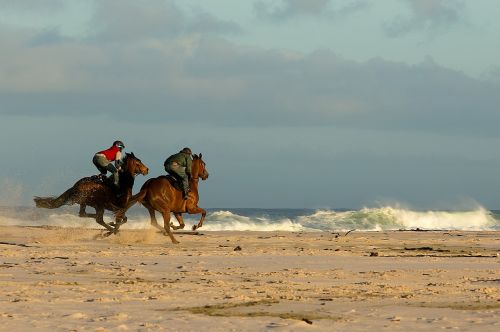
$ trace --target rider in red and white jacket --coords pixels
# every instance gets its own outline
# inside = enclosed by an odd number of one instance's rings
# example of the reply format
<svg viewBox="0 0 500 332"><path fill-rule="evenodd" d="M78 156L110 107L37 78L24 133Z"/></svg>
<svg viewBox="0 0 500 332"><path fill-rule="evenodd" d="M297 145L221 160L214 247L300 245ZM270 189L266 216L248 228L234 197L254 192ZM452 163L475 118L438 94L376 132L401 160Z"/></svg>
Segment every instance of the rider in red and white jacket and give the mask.
<svg viewBox="0 0 500 332"><path fill-rule="evenodd" d="M104 177L108 171L112 173L115 186L118 187L119 176L118 172L120 169L121 160L122 156L122 151L125 147L123 142L118 140L112 143L114 144L109 148L105 150L100 151L95 154L93 158L93 163L97 168L100 172Z"/></svg>

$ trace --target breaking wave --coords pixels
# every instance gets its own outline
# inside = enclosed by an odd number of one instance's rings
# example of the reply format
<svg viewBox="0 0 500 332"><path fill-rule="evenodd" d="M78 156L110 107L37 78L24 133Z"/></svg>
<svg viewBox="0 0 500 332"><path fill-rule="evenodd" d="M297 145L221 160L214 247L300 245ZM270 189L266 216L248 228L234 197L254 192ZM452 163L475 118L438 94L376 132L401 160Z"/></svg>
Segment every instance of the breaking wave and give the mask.
<svg viewBox="0 0 500 332"><path fill-rule="evenodd" d="M462 211L458 212L446 211L414 211L389 207L382 208L368 208L352 211L319 210L306 215L300 215L292 218L274 219L269 219L265 217L257 217L253 218L240 216L228 211L220 211L212 213L207 219L206 230L227 230L292 231L344 231L354 229L358 230L371 231L420 229L433 230L500 230L500 222L492 212L481 208L473 211Z"/></svg>
<svg viewBox="0 0 500 332"><path fill-rule="evenodd" d="M203 227L205 230L222 231L231 231L235 230L248 231L304 231L305 229L302 225L288 218L280 218L274 219L262 216L249 217L236 214L229 211L217 211L209 214Z"/></svg>
<svg viewBox="0 0 500 332"><path fill-rule="evenodd" d="M358 210L307 210L285 209L209 209L203 228L204 231L281 231L300 232L323 231L345 231L354 229L364 231L403 230L419 229L426 230L463 230L467 231L500 230L500 215L495 212L480 207L470 211L419 211L389 206L377 208L365 208ZM32 208L0 208L0 225L42 226L41 225L68 227L100 228L93 219L83 219L78 217L76 210L69 208L57 210L43 210ZM127 229L149 229L149 217L144 209L130 210L128 223L121 227ZM197 223L199 215L184 215L187 228ZM105 217L105 222L112 222L110 214ZM158 222L162 223L161 218L158 214ZM176 222L172 216L171 221Z"/></svg>

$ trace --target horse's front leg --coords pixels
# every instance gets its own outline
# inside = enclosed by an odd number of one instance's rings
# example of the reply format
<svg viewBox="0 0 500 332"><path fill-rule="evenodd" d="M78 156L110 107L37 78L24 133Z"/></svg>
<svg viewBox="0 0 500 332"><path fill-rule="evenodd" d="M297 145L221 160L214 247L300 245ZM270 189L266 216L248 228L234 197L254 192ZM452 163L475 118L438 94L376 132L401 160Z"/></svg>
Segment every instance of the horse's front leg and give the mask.
<svg viewBox="0 0 500 332"><path fill-rule="evenodd" d="M200 208L197 206L190 208L187 210L189 214L200 214L201 212L201 217L197 225L193 225L192 229L195 230L201 227L202 227L204 221L206 216L206 212L204 209Z"/></svg>
<svg viewBox="0 0 500 332"><path fill-rule="evenodd" d="M115 220L114 224L115 232L119 232L118 231L120 227L120 226L127 222L128 219L127 218L124 213L117 213L116 217L115 215ZM113 227L113 224L112 225Z"/></svg>
<svg viewBox="0 0 500 332"><path fill-rule="evenodd" d="M104 217L104 208L102 207L98 207L100 208L96 208L96 218L95 218L97 223L103 226L108 230L110 234L115 233L115 229L104 222L103 215Z"/></svg>
<svg viewBox="0 0 500 332"><path fill-rule="evenodd" d="M174 213L174 215L177 220L179 224L179 226L176 226L172 223L170 223L170 227L171 226L173 230L183 229L185 226L185 222L184 224L183 218L181 213Z"/></svg>

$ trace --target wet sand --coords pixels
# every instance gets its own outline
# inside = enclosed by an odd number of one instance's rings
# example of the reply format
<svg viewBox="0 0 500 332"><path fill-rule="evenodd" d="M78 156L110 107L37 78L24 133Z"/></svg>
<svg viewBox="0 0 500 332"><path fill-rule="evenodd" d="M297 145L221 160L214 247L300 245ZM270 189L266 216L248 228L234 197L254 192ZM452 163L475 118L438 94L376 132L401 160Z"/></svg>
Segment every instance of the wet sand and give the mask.
<svg viewBox="0 0 500 332"><path fill-rule="evenodd" d="M174 245L163 235L152 230L122 230L119 235L99 239L100 230L77 228L0 226L0 331L243 331L309 331L365 331L369 330L410 331L447 329L465 331L500 331L500 232L414 231L329 233L255 232L208 232L201 230L198 235L176 235L181 244Z"/></svg>

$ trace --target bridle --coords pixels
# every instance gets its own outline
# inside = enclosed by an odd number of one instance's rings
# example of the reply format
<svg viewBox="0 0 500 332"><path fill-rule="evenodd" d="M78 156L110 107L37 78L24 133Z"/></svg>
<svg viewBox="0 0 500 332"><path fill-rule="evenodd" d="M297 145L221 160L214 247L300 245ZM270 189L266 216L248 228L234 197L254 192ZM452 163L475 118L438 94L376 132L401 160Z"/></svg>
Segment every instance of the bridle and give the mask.
<svg viewBox="0 0 500 332"><path fill-rule="evenodd" d="M201 178L200 177L199 175L195 177L191 177L192 180L197 181ZM205 164L203 160L199 159L203 166L205 166ZM200 172L197 173L200 174ZM206 170L205 171L206 173Z"/></svg>

